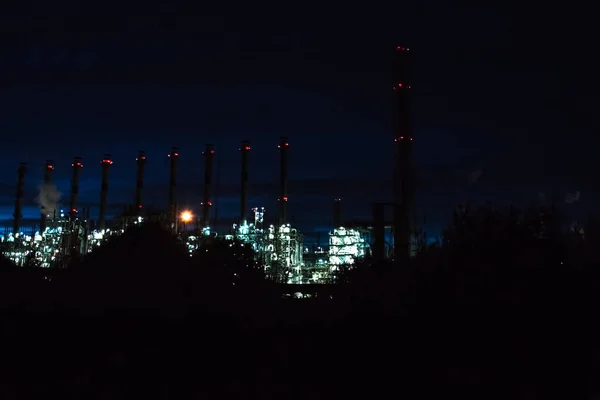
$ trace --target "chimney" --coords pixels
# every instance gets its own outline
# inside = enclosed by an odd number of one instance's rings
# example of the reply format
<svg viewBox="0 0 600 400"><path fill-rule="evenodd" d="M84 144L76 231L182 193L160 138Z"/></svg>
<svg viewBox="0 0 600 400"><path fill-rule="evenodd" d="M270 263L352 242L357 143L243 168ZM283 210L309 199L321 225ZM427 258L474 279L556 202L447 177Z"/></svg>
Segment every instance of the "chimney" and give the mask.
<svg viewBox="0 0 600 400"><path fill-rule="evenodd" d="M203 228L208 228L210 225L210 208L212 205L212 175L214 152L214 148L212 144L206 144L205 150L203 154L205 158L205 164L204 187L203 200L202 204L203 208L203 216L202 223Z"/></svg>
<svg viewBox="0 0 600 400"><path fill-rule="evenodd" d="M250 142L246 140L241 142L241 149L240 147L241 155L241 181L240 204L240 226L247 226L248 224L247 216L248 210L247 188L248 176L248 166L250 146Z"/></svg>
<svg viewBox="0 0 600 400"><path fill-rule="evenodd" d="M134 213L139 214L142 208L142 195L144 176L144 171L146 160L145 152L140 150L136 159L137 165L137 170L136 187L134 203Z"/></svg>
<svg viewBox="0 0 600 400"><path fill-rule="evenodd" d="M168 203L169 223L176 231L178 217L177 212L176 182L176 178L177 166L179 154L179 149L176 147L172 147L171 153L168 156L170 160L170 178L169 182Z"/></svg>
<svg viewBox="0 0 600 400"><path fill-rule="evenodd" d="M101 162L102 172L101 188L100 197L99 221L98 226L98 230L102 231L105 230L106 220L107 199L108 189L108 183L109 171L110 167L113 163L110 154L105 154Z"/></svg>
<svg viewBox="0 0 600 400"><path fill-rule="evenodd" d="M385 205L381 203L373 203L373 235L372 256L374 262L380 262L384 260L385 256Z"/></svg>
<svg viewBox="0 0 600 400"><path fill-rule="evenodd" d="M411 124L411 104L410 100L412 56L408 48L401 46L397 46L394 53L393 62L393 75L394 83L393 90L395 106L394 131L394 141L396 146L394 180L394 256L397 263L408 259L410 255L410 243L411 233L410 218L413 213L413 205L415 192L412 159L413 134Z"/></svg>
<svg viewBox="0 0 600 400"><path fill-rule="evenodd" d="M52 182L52 177L54 170L53 161L49 160L46 160L44 171L43 182L45 189L48 189L48 187ZM50 210L45 210L42 204L40 224L40 233L45 232L47 225L47 216L48 218L47 212Z"/></svg>
<svg viewBox="0 0 600 400"><path fill-rule="evenodd" d="M289 147L288 138L286 137L280 137L280 143L278 147L280 150L280 180L279 207L279 226L283 225L287 223L287 204L288 200L287 193L287 186L288 182L287 173L288 151Z"/></svg>
<svg viewBox="0 0 600 400"><path fill-rule="evenodd" d="M72 222L77 216L78 211L77 209L78 195L79 187L80 171L83 166L81 157L74 157L72 165L73 172L72 173L71 194L69 215Z"/></svg>
<svg viewBox="0 0 600 400"><path fill-rule="evenodd" d="M335 200L334 198L332 220L334 229L342 226L341 217L341 200L340 198L336 198Z"/></svg>
<svg viewBox="0 0 600 400"><path fill-rule="evenodd" d="M22 209L24 193L25 177L27 170L27 164L22 162L18 169L18 180L17 185L16 198L14 210L14 219L13 232L15 235L19 233L19 231L22 219Z"/></svg>

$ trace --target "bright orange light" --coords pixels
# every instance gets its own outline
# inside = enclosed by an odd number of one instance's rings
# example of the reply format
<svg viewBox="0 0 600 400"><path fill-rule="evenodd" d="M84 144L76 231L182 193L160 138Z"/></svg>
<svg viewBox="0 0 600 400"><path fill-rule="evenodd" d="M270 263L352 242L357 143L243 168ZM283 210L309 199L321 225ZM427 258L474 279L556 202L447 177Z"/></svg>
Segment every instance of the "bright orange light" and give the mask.
<svg viewBox="0 0 600 400"><path fill-rule="evenodd" d="M181 221L186 223L192 221L193 215L191 211L187 210L181 213L180 217Z"/></svg>

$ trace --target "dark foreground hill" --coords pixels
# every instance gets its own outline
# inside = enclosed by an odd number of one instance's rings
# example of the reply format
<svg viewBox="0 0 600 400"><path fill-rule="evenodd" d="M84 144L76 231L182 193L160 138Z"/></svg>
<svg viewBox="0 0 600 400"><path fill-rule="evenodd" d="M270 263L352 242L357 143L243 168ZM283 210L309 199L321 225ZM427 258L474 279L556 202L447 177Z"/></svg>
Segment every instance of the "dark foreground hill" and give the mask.
<svg viewBox="0 0 600 400"><path fill-rule="evenodd" d="M449 397L487 399L589 398L597 389L599 350L596 311L599 304L599 273L591 266L561 265L528 257L525 266L507 256L496 263L486 255L432 255L430 264L408 265L400 271L395 265L358 270L332 300L281 300L269 294L269 285L249 283L233 285L224 269L236 260L222 243L208 249L216 254L195 260L175 239L159 227L150 225L129 232L48 282L7 265L2 288L13 288L5 297L2 319L2 368L0 398L94 398L105 399L136 398L167 399L194 398L380 398L435 399ZM53 305L45 308L25 306L32 303Z"/></svg>
<svg viewBox="0 0 600 400"><path fill-rule="evenodd" d="M148 224L142 227L134 228L88 255L80 262L63 271L57 282L57 301L60 306L67 308L74 308L81 312L100 312L111 309L146 311L157 311L169 313L182 313L186 306L185 297L189 291L190 258L184 246L174 237L157 225Z"/></svg>

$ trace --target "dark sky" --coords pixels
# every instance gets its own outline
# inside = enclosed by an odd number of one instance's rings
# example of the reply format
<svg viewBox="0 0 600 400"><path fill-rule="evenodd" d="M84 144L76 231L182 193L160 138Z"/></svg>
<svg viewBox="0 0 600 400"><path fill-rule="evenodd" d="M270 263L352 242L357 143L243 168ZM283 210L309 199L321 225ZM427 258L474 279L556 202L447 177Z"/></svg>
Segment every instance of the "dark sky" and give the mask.
<svg viewBox="0 0 600 400"><path fill-rule="evenodd" d="M272 216L276 211L279 136L288 135L290 142L290 216L303 231L329 227L332 197L342 196L346 218L368 218L372 201L389 199L392 158L390 57L395 44L408 45L414 52L413 116L415 157L418 169L418 211L428 216L429 230L438 230L450 215L453 206L465 200L526 204L537 199L539 191L562 200L567 191L581 190L581 209L589 209L600 194L596 191L599 93L596 20L597 10L583 2L555 3L503 1L479 2L434 0L413 2L215 2L211 5L105 2L27 2L0 12L2 55L0 59L0 125L4 155L1 160L0 217L11 220L18 162L29 162L25 218L36 218L35 197L45 159L56 160L55 182L68 200L71 157L84 157L80 205L98 206L100 161L104 152L113 154L109 199L116 209L133 200L136 150L145 150L148 156L145 203L164 207L167 198L168 166L166 155L173 145L181 147L180 200L195 209L202 195L202 151L205 143L215 143L220 181L216 201L222 218L238 216L239 140L251 140L250 206L264 205ZM479 180L469 183L469 175L482 170Z"/></svg>

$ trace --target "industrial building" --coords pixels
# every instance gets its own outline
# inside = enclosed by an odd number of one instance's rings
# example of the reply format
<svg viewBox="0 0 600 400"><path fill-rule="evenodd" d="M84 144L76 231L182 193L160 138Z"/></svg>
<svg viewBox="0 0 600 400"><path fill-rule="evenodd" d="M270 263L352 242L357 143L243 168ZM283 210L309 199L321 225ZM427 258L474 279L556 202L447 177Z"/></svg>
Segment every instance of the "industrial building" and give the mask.
<svg viewBox="0 0 600 400"><path fill-rule="evenodd" d="M365 224L344 224L341 211L342 200L337 198L333 201L332 224L327 248L305 249L303 234L290 224L288 216L288 161L290 146L287 136L281 137L278 145L280 178L277 202L277 219L275 224L265 225L265 207L257 206L250 209L248 203L249 163L251 148L249 140L243 140L239 149L241 158L239 223L234 224L228 232L214 232L211 214L214 199L213 170L215 147L208 143L203 151L204 163L203 195L198 219L188 210L180 210L177 200L177 167L180 150L174 146L168 155L170 167L167 210L154 215L143 207L144 172L147 161L145 151L139 151L136 160L136 181L133 202L121 215L108 221L107 204L109 193L109 172L113 161L108 153L100 160L102 173L100 191L99 219L93 223L89 217L90 208L78 210L79 180L83 170L83 161L80 156L73 159L69 208L65 211L42 204L39 231L24 235L21 225L23 198L27 167L23 162L18 169L13 231L2 238L3 253L19 265L35 265L43 267L64 267L72 260L86 254L101 245L110 237L121 234L130 226L140 224L147 220L157 220L186 242L191 254L203 241L221 237L225 240L238 240L251 246L270 279L284 283L327 283L341 267L354 265L360 259L369 258L376 262L388 258L393 258L400 263L411 255L411 220L414 198L414 175L412 159L412 135L409 94L411 86L409 49L398 45L394 52L393 87L395 107L393 138L395 146L394 192L392 202L373 204L373 220ZM385 206L392 206L394 216L392 225L393 245L386 238ZM50 188L55 165L49 159L44 168L43 185ZM196 230L187 229L195 223Z"/></svg>

